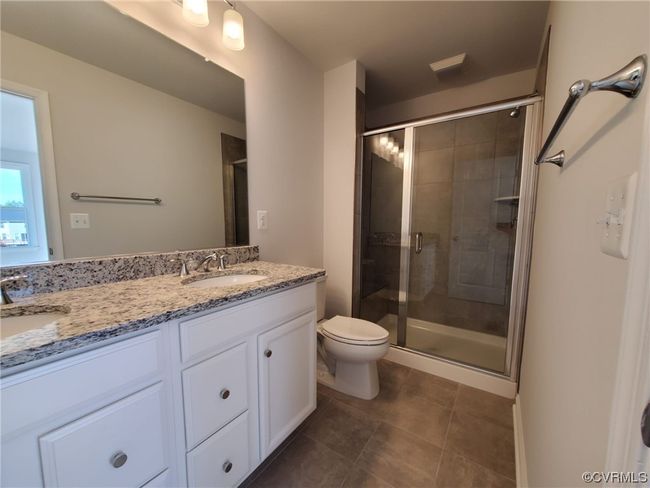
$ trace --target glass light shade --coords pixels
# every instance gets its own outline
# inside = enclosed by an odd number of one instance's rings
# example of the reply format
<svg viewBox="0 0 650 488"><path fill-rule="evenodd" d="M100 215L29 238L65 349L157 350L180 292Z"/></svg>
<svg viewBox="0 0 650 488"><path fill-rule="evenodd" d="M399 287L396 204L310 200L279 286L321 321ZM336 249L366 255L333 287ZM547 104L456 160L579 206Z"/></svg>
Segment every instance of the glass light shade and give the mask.
<svg viewBox="0 0 650 488"><path fill-rule="evenodd" d="M381 137L380 135L379 141L380 145L385 146L387 145L389 139L387 135L382 135Z"/></svg>
<svg viewBox="0 0 650 488"><path fill-rule="evenodd" d="M391 149L392 154L398 154L399 152L399 147L400 146L396 145Z"/></svg>
<svg viewBox="0 0 650 488"><path fill-rule="evenodd" d="M392 150L395 144L391 137L388 141L386 145L386 146L388 150Z"/></svg>
<svg viewBox="0 0 650 488"><path fill-rule="evenodd" d="M224 12L223 23L223 31L222 40L225 47L235 51L243 50L245 46L244 37L243 17L235 9L229 9Z"/></svg>
<svg viewBox="0 0 650 488"><path fill-rule="evenodd" d="M204 27L209 24L208 9L208 5L207 0L183 0L183 15L184 19L195 26Z"/></svg>

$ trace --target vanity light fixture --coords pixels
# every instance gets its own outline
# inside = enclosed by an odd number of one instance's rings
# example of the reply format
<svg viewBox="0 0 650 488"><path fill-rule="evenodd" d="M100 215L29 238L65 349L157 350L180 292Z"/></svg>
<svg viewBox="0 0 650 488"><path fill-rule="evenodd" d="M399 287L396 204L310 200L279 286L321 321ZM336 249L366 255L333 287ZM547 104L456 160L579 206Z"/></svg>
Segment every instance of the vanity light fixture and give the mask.
<svg viewBox="0 0 650 488"><path fill-rule="evenodd" d="M398 154L400 149L398 145L394 145L392 149L391 150L392 154Z"/></svg>
<svg viewBox="0 0 650 488"><path fill-rule="evenodd" d="M381 135L379 139L379 142L381 146L386 146L388 143L389 137L386 135Z"/></svg>
<svg viewBox="0 0 650 488"><path fill-rule="evenodd" d="M389 138L387 144L386 143L386 148L390 151L392 150L395 145L395 144L392 138Z"/></svg>
<svg viewBox="0 0 650 488"><path fill-rule="evenodd" d="M183 15L184 19L193 25L200 27L206 27L209 23L208 8L208 4L207 0L182 0Z"/></svg>
<svg viewBox="0 0 650 488"><path fill-rule="evenodd" d="M402 151L400 151L398 155L399 159L402 160L404 159L404 152Z"/></svg>
<svg viewBox="0 0 650 488"><path fill-rule="evenodd" d="M237 51L243 50L245 46L244 37L244 31L243 18L240 13L236 11L234 3L228 0L223 0L231 7L224 12L223 21L223 26L222 41L225 47Z"/></svg>

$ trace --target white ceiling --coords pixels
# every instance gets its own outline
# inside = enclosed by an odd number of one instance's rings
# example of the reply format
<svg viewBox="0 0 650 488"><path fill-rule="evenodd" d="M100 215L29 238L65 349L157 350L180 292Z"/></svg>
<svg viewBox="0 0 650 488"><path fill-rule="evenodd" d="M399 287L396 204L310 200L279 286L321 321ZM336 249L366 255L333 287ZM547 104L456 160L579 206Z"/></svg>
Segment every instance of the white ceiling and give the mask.
<svg viewBox="0 0 650 488"><path fill-rule="evenodd" d="M368 106L374 107L419 96L436 91L460 86L496 76L535 67L544 29L548 2L527 1L479 2L461 1L450 2L426 1L244 1L252 10L320 69L328 70L357 58L367 69L366 91ZM428 68L431 62L459 54L464 52L468 55L463 67L458 70L436 75Z"/></svg>
<svg viewBox="0 0 650 488"><path fill-rule="evenodd" d="M236 120L245 121L244 81L232 73L212 63L206 62L196 54L140 23L121 14L102 1L1 1L0 8L2 30L45 46L90 64L94 65Z"/></svg>

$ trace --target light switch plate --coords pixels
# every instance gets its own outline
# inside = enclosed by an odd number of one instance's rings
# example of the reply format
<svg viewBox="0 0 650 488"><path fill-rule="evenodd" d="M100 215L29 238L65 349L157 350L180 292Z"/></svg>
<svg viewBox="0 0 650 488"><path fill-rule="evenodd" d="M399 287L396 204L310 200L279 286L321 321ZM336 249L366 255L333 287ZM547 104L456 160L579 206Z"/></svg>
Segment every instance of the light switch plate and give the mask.
<svg viewBox="0 0 650 488"><path fill-rule="evenodd" d="M70 216L71 229L86 229L90 228L89 218L89 214L83 213L71 213Z"/></svg>
<svg viewBox="0 0 650 488"><path fill-rule="evenodd" d="M264 210L258 210L257 213L257 229L260 230L267 230L268 228L268 211Z"/></svg>
<svg viewBox="0 0 650 488"><path fill-rule="evenodd" d="M627 259L628 255L637 181L637 172L631 175L612 182L608 187L607 193L606 212L604 217L599 221L602 227L601 232L601 241L600 248L603 253L620 258Z"/></svg>

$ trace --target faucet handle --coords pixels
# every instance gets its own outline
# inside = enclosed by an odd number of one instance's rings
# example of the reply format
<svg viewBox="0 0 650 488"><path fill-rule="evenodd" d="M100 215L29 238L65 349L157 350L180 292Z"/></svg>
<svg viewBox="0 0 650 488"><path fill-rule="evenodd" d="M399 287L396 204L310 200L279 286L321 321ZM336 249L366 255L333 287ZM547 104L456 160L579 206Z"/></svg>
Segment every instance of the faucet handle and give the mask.
<svg viewBox="0 0 650 488"><path fill-rule="evenodd" d="M180 277L184 277L190 275L191 271L189 270L188 265L189 260L187 260L179 257L177 258L173 258L168 261L171 262L180 262L181 266L179 271L179 275Z"/></svg>

